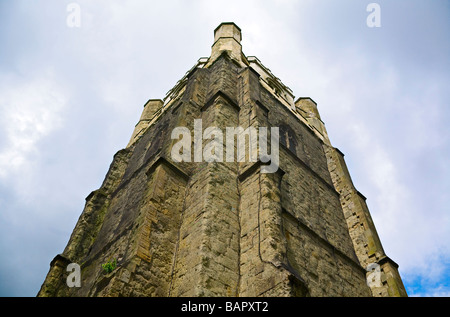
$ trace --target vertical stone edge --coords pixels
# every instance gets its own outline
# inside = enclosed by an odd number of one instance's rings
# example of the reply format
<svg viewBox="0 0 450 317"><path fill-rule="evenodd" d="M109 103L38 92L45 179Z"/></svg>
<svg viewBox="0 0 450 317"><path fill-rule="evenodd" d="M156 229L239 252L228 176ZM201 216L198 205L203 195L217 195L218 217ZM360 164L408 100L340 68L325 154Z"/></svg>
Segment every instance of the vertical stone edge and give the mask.
<svg viewBox="0 0 450 317"><path fill-rule="evenodd" d="M340 200L349 231L358 259L363 267L367 270L373 264L379 265L381 270L381 285L374 283L367 283L371 289L373 296L407 296L406 290L401 279L398 269L398 265L386 256L364 197L354 186L347 168L344 158L344 154L338 149L328 144L323 145L327 158L328 168L335 188L340 195ZM366 275L372 274L369 269Z"/></svg>

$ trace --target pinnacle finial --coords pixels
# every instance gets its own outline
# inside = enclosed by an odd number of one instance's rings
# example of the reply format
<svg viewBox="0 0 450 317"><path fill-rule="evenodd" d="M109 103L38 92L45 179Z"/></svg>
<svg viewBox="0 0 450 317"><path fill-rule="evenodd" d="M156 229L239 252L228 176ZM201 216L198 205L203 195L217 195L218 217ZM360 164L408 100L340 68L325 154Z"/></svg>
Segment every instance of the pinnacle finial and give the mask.
<svg viewBox="0 0 450 317"><path fill-rule="evenodd" d="M215 42L221 38L232 38L238 42L239 43L241 42L242 38L241 29L233 22L222 22L214 31L214 42Z"/></svg>
<svg viewBox="0 0 450 317"><path fill-rule="evenodd" d="M222 22L214 31L214 42L212 48L211 56L208 63L207 63L206 67L210 65L221 55L225 52L229 55L230 58L236 61L240 64L244 65L242 58L242 50L241 41L242 37L241 30L235 23L231 22Z"/></svg>

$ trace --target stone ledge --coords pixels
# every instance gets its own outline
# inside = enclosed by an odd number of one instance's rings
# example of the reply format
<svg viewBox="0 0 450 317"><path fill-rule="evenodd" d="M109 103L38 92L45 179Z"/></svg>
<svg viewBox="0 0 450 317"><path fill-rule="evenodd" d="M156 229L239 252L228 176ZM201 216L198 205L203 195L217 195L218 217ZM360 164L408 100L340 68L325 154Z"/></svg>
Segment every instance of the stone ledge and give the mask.
<svg viewBox="0 0 450 317"><path fill-rule="evenodd" d="M340 194L335 188L332 184L330 184L321 176L315 171L305 162L289 149L284 145L280 142L280 148L284 149L284 150L298 162L303 166L312 174L324 184L335 194L340 198Z"/></svg>
<svg viewBox="0 0 450 317"><path fill-rule="evenodd" d="M345 259L355 267L357 268L365 274L366 272L365 268L362 267L361 264L347 255L342 251L337 248L327 240L322 237L315 232L314 230L309 227L289 211L284 208L282 208L282 213L284 213L288 215L288 216L296 221L298 225L304 229L310 234L314 237L318 239L319 241L327 246L335 253L341 256Z"/></svg>
<svg viewBox="0 0 450 317"><path fill-rule="evenodd" d="M241 183L242 182L248 177L254 173L262 166L266 165L270 165L270 161L264 164L259 160L253 164L238 175L238 179ZM274 173L280 174L282 177L285 173L285 171L278 167L278 170Z"/></svg>
<svg viewBox="0 0 450 317"><path fill-rule="evenodd" d="M239 112L240 110L240 108L234 100L221 90L218 90L200 109L201 112L203 112L213 104L215 100L219 97L221 97L226 100L229 104Z"/></svg>
<svg viewBox="0 0 450 317"><path fill-rule="evenodd" d="M382 258L375 262L380 265L380 266L386 263L390 263L391 264L397 269L399 268L399 265L389 257L387 256L385 256Z"/></svg>
<svg viewBox="0 0 450 317"><path fill-rule="evenodd" d="M73 262L68 258L64 256L61 254L57 254L51 262L50 265L50 267L54 267L53 266L58 263L56 262L61 262L68 265L69 264Z"/></svg>
<svg viewBox="0 0 450 317"><path fill-rule="evenodd" d="M148 176L152 173L153 173L156 168L160 165L163 164L166 166L178 175L182 177L185 181L189 180L190 176L179 168L173 164L164 157L160 156L156 158L156 159L151 165L147 171L146 174Z"/></svg>

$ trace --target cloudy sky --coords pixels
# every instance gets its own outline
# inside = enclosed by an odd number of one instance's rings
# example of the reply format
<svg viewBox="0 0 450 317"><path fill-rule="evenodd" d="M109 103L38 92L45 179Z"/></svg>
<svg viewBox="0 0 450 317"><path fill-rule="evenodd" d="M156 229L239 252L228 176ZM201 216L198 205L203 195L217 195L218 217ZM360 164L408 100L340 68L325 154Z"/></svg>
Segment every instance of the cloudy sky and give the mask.
<svg viewBox="0 0 450 317"><path fill-rule="evenodd" d="M42 0L0 0L0 296L35 296L44 280L54 255L62 252L83 209L85 196L100 186L115 153L126 146L145 102L150 98L159 99L202 57L210 54L214 28L222 22L234 21L242 30L244 54L256 56L299 97L309 96L317 102L332 143L344 153L355 185L365 196L386 253L400 265L400 273L410 296L450 296L450 129L447 124L450 120L450 2L446 0L421 1L403 0L379 1L381 26L370 28L367 24L369 0L252 1L146 1L86 0L80 1ZM70 3L75 3L80 10L79 28L68 22Z"/></svg>

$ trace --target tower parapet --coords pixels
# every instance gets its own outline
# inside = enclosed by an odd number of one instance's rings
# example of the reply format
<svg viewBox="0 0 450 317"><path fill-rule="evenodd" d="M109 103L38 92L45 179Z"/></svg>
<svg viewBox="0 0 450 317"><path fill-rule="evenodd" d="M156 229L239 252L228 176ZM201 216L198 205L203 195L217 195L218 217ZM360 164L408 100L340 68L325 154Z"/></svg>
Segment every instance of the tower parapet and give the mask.
<svg viewBox="0 0 450 317"><path fill-rule="evenodd" d="M245 56L243 55L241 42L242 38L241 30L235 23L231 22L224 22L219 25L214 31L214 42L212 46L211 56L210 57L207 66L214 62L220 55L225 53L229 55L230 58L241 66L245 66L246 62Z"/></svg>

